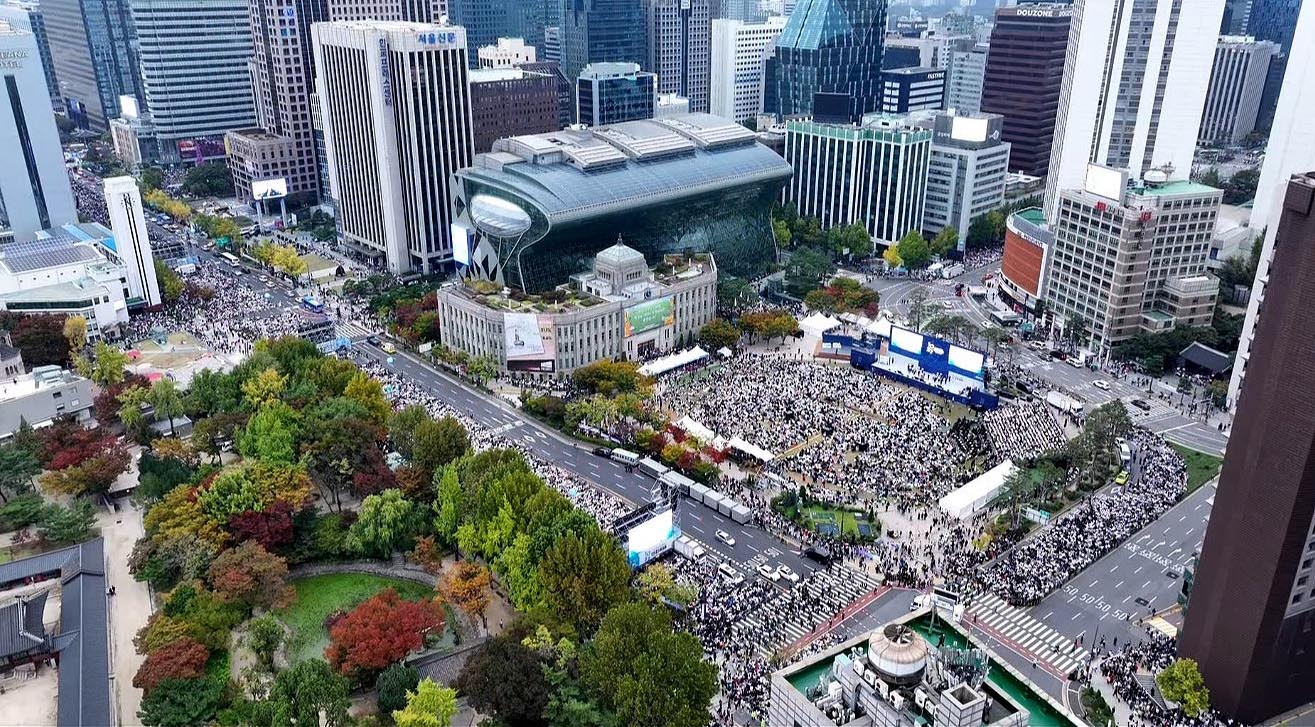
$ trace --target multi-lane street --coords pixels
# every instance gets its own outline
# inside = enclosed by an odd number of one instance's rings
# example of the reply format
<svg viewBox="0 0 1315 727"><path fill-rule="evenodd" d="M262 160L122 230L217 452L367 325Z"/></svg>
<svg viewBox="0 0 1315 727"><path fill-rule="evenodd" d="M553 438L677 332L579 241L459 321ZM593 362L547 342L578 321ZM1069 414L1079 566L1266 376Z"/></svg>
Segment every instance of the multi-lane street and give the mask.
<svg viewBox="0 0 1315 727"><path fill-rule="evenodd" d="M430 391L435 397L461 411L482 425L522 444L536 455L634 504L644 502L653 496L654 480L609 459L594 455L588 445L571 441L505 402L489 394L477 392L418 358L401 352L391 356L369 344L359 343L354 348L357 354L379 361L406 378ZM748 578L758 565L784 563L803 576L818 566L800 555L798 546L786 543L755 526L740 524L690 499L682 499L677 509L678 524L683 532L723 559L732 563ZM714 537L718 529L732 535L736 545L730 546Z"/></svg>

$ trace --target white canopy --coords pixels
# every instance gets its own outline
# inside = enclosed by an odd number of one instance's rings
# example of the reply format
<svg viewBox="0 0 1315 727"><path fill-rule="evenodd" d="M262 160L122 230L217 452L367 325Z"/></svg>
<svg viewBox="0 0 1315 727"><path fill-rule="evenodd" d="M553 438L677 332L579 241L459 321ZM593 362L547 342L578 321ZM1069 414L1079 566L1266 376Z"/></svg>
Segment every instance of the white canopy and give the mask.
<svg viewBox="0 0 1315 727"><path fill-rule="evenodd" d="M734 437L727 442L729 447L738 451L742 452L763 462L769 462L774 459L774 455L768 451L761 448L739 437Z"/></svg>
<svg viewBox="0 0 1315 727"><path fill-rule="evenodd" d="M882 317L865 326L865 330L870 333L888 338L890 337L892 324L891 321Z"/></svg>
<svg viewBox="0 0 1315 727"><path fill-rule="evenodd" d="M686 415L676 422L676 426L692 436L706 443L712 443L716 438L716 433L708 427Z"/></svg>
<svg viewBox="0 0 1315 727"><path fill-rule="evenodd" d="M681 351L645 364L639 368L639 373L646 376L655 376L707 357L708 353L700 347L696 347Z"/></svg>
<svg viewBox="0 0 1315 727"><path fill-rule="evenodd" d="M733 351L727 347L721 347L717 352L721 357L725 358L729 358L733 355Z"/></svg>
<svg viewBox="0 0 1315 727"><path fill-rule="evenodd" d="M985 509L990 502L999 494L1005 481L1017 467L1010 459L1005 461L966 484L941 498L940 507L944 512L960 519L968 519Z"/></svg>
<svg viewBox="0 0 1315 727"><path fill-rule="evenodd" d="M840 321L822 313L818 312L813 314L799 322L799 326L806 334L820 337L825 332L841 325Z"/></svg>

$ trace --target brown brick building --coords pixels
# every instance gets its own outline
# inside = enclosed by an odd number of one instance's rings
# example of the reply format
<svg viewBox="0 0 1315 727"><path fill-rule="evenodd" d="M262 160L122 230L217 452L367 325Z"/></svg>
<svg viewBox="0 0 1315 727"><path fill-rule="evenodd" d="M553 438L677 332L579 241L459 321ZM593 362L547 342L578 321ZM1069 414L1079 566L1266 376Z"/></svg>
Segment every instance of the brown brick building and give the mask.
<svg viewBox="0 0 1315 727"><path fill-rule="evenodd" d="M479 69L470 71L470 81L475 153L491 152L494 140L513 136L543 133L559 130L557 79L551 74L514 68L504 69Z"/></svg>

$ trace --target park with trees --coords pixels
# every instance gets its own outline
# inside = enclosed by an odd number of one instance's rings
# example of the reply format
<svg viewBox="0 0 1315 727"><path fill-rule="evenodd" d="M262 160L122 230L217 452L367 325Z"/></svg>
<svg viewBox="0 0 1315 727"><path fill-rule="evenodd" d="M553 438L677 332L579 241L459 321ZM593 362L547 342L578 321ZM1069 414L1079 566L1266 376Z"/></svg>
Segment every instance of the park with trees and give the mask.
<svg viewBox="0 0 1315 727"><path fill-rule="evenodd" d="M698 639L676 629L660 598L691 600L698 594L663 572L635 575L617 539L536 474L521 453L506 449L475 450L462 423L413 406L395 410L381 384L348 361L323 355L306 340L261 340L248 359L226 372L203 370L184 388L165 378L153 383L126 371L123 353L109 346L78 347L79 364L101 388L91 426L63 419L39 431L26 427L0 449L0 529L26 531L34 551L94 537L95 503L137 459L136 503L145 510L144 531L127 564L133 576L151 587L157 607L132 642L143 660L131 683L143 694L138 720L147 726L349 724L445 725L455 716L459 697L499 723L537 725L702 724L716 687L715 666L705 663ZM585 371L576 383L598 401L644 396L652 383L625 364ZM408 660L443 654L464 644L474 646L459 679L445 685L424 677ZM163 436L146 424L186 416L195 422L190 439ZM671 669L682 674L680 690L666 688ZM491 628L491 608L499 613L497 632ZM79 344L76 322L66 332Z"/></svg>

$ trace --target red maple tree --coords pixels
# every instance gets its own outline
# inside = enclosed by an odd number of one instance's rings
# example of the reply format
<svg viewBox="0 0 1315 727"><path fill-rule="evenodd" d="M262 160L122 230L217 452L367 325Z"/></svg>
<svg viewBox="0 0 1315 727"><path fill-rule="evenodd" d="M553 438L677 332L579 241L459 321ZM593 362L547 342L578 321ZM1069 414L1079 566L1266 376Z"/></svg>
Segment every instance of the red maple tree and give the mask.
<svg viewBox="0 0 1315 727"><path fill-rule="evenodd" d="M196 679L204 676L209 654L207 647L191 637L183 637L167 644L148 654L133 678L133 686L149 693L162 681L169 678L184 679Z"/></svg>
<svg viewBox="0 0 1315 727"><path fill-rule="evenodd" d="M228 529L237 542L256 541L268 551L274 552L293 542L295 533L292 505L283 500L277 500L263 511L248 510L233 516L229 522Z"/></svg>
<svg viewBox="0 0 1315 727"><path fill-rule="evenodd" d="M382 670L423 646L427 634L440 630L444 623L443 613L432 600L410 602L401 600L395 590L389 588L364 602L330 628L330 644L324 653L331 666L340 673L361 683L371 682Z"/></svg>

